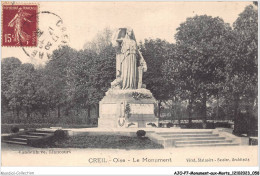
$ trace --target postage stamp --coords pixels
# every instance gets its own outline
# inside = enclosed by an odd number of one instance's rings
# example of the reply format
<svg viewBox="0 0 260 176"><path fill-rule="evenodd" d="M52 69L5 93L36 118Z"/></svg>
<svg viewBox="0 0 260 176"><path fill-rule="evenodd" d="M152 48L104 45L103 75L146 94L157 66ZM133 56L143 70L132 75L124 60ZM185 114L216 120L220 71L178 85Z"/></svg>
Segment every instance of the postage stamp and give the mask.
<svg viewBox="0 0 260 176"><path fill-rule="evenodd" d="M38 14L38 5L34 4L18 4L20 5L12 4L3 4L2 7L2 46L27 47L37 46L37 28L38 22L37 18Z"/></svg>

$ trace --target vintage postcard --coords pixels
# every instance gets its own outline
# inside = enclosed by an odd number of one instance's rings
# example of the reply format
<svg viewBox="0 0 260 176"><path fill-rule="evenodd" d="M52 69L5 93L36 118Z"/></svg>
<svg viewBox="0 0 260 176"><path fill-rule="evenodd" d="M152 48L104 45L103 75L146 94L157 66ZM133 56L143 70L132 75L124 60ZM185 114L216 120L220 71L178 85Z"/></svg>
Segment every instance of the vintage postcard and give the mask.
<svg viewBox="0 0 260 176"><path fill-rule="evenodd" d="M167 2L125 2L113 1L109 2L39 1L1 1L1 145L1 166L31 167L50 166L82 166L86 167L101 166L188 167L255 167L259 166L258 155L258 1L209 1L193 2L189 1ZM209 175L242 174L235 171L223 173L210 171ZM247 170L244 174L259 175L259 170ZM172 172L172 175L193 175L187 171L182 173Z"/></svg>

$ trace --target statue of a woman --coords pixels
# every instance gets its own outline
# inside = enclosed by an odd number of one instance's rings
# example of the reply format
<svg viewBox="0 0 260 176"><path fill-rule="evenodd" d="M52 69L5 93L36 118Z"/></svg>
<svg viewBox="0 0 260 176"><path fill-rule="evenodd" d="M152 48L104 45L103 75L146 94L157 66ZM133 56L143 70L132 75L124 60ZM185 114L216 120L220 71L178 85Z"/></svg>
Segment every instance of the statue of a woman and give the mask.
<svg viewBox="0 0 260 176"><path fill-rule="evenodd" d="M116 73L117 79L111 83L112 87L116 87L119 84L121 89L134 89L141 88L145 85L142 84L142 75L147 69L146 63L140 51L138 50L137 45L133 31L131 28L120 28L115 34L113 42L114 41L115 41L114 45L117 46L119 50L118 50L116 58L117 62L116 66L117 74ZM137 61L137 55L139 55L140 60Z"/></svg>
<svg viewBox="0 0 260 176"><path fill-rule="evenodd" d="M122 42L122 45L121 52L123 55L123 57L121 63L121 73L122 85L122 89L136 89L137 87L137 46L133 33L132 29L127 28L126 35Z"/></svg>

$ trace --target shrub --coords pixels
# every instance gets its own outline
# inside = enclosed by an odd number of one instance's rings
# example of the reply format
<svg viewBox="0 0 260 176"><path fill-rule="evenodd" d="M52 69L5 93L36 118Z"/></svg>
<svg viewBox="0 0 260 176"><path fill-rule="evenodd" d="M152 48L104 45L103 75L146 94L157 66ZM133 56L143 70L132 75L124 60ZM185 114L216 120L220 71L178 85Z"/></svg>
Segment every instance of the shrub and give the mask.
<svg viewBox="0 0 260 176"><path fill-rule="evenodd" d="M226 128L231 128L231 124L230 124L227 122L216 122L215 125L215 127Z"/></svg>
<svg viewBox="0 0 260 176"><path fill-rule="evenodd" d="M136 133L137 137L139 137L140 138L145 136L146 134L147 133L143 130L138 130Z"/></svg>
<svg viewBox="0 0 260 176"><path fill-rule="evenodd" d="M213 123L207 123L206 126L207 129L215 129L215 124Z"/></svg>
<svg viewBox="0 0 260 176"><path fill-rule="evenodd" d="M19 128L16 126L14 127L12 127L11 130L13 133L18 133L19 132Z"/></svg>
<svg viewBox="0 0 260 176"><path fill-rule="evenodd" d="M174 125L174 124L169 122L168 124L167 122L167 128L173 127Z"/></svg>
<svg viewBox="0 0 260 176"><path fill-rule="evenodd" d="M54 138L58 140L63 139L65 139L67 136L65 131L63 130L56 130L54 133Z"/></svg>

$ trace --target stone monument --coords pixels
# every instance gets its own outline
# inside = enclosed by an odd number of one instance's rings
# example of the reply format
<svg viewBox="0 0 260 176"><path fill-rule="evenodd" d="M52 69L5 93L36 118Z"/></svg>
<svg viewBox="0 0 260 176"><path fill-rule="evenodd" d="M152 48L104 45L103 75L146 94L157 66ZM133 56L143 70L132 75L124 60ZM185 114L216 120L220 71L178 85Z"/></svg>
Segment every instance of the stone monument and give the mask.
<svg viewBox="0 0 260 176"><path fill-rule="evenodd" d="M158 127L158 119L154 114L154 108L156 101L152 94L146 87L142 82L143 72L147 72L147 66L142 54L138 49L134 33L131 28L119 28L115 33L113 39L113 45L117 46L116 63L116 79L111 83L111 87L106 93L105 97L100 101L99 106L99 111L100 116L98 122L98 127L105 128L135 128Z"/></svg>

